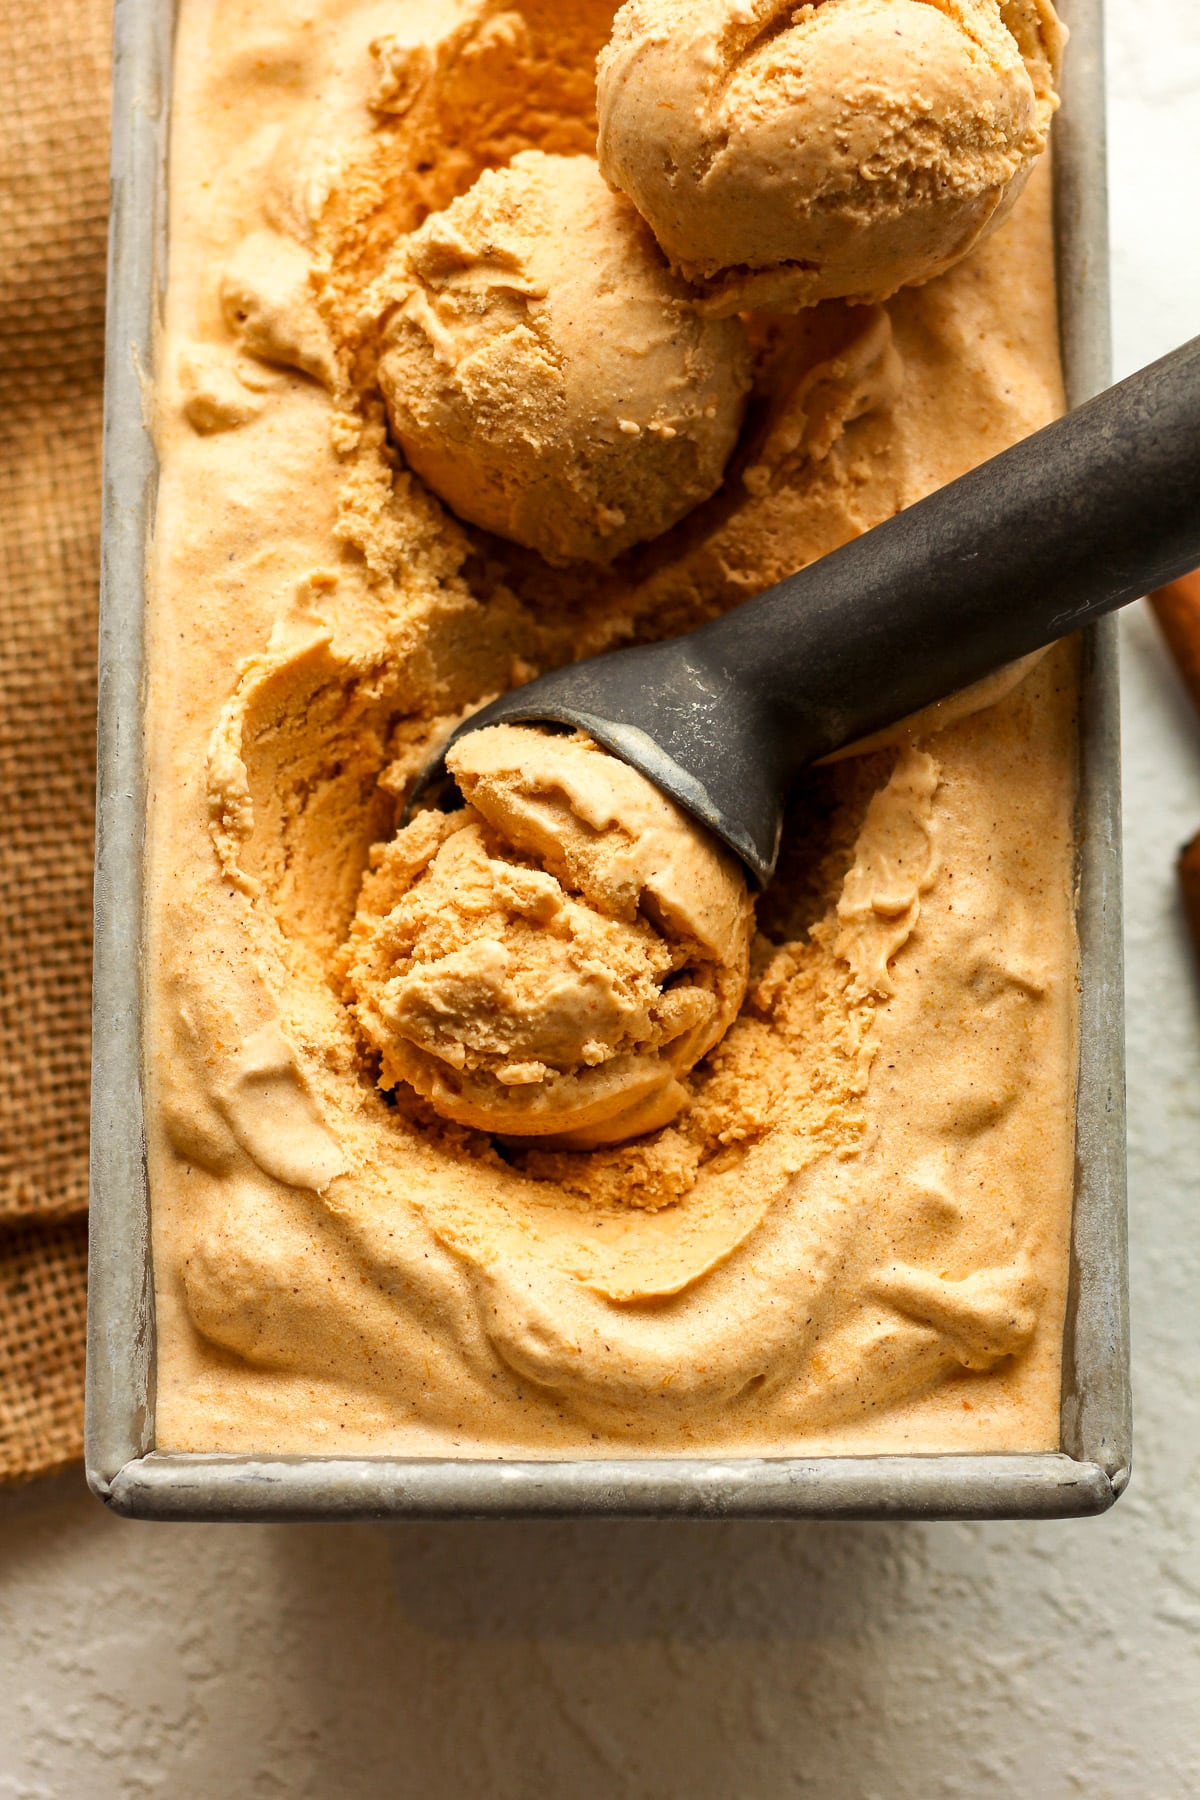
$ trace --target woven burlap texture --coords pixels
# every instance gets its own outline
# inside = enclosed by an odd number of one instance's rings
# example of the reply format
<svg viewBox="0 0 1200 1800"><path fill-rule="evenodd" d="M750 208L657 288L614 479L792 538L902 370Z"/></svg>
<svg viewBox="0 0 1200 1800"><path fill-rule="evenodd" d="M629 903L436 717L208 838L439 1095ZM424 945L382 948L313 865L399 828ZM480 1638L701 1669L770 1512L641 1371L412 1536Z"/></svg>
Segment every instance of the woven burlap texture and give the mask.
<svg viewBox="0 0 1200 1800"><path fill-rule="evenodd" d="M7 89L0 113L0 797L0 941L5 949L0 1009L0 1479L32 1475L78 1458L81 1447L86 1238L91 862L107 174L109 3L103 0L0 0L0 61Z"/></svg>

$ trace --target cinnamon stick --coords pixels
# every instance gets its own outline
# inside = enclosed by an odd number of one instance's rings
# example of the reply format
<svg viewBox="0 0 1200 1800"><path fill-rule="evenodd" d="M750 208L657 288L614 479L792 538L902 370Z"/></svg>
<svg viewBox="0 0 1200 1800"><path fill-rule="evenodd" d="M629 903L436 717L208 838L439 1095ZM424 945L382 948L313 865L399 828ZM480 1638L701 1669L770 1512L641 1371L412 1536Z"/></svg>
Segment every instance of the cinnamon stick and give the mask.
<svg viewBox="0 0 1200 1800"><path fill-rule="evenodd" d="M1186 917L1194 945L1200 955L1200 832L1180 852L1177 862L1177 869Z"/></svg>
<svg viewBox="0 0 1200 1800"><path fill-rule="evenodd" d="M1200 711L1200 569L1159 589L1150 595L1151 605L1176 665L1196 707Z"/></svg>
<svg viewBox="0 0 1200 1800"><path fill-rule="evenodd" d="M1176 665L1196 707L1200 712L1200 569L1152 593L1150 599L1153 610ZM1200 832L1178 853L1177 870L1185 912L1194 946L1200 956Z"/></svg>

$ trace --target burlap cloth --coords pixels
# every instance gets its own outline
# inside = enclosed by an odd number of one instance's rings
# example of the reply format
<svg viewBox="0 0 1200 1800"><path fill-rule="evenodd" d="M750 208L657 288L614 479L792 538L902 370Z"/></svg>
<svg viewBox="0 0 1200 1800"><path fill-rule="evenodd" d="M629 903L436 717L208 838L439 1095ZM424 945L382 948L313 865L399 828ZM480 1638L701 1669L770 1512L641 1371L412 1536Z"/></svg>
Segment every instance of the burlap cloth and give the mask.
<svg viewBox="0 0 1200 1800"><path fill-rule="evenodd" d="M0 65L6 76L0 127L0 940L4 960L0 1017L0 1480L29 1476L73 1461L81 1453L86 1237L94 717L108 134L109 0L0 0Z"/></svg>

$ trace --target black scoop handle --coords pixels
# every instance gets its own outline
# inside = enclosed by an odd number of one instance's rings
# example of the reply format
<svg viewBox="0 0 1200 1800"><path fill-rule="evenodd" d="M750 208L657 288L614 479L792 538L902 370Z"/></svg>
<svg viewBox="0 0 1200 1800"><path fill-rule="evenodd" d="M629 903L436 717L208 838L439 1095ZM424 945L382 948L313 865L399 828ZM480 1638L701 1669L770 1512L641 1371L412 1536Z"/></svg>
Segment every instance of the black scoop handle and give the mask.
<svg viewBox="0 0 1200 1800"><path fill-rule="evenodd" d="M1163 584L1200 563L1200 343L1199 337L869 532L690 636L693 652L768 712L783 768L793 770L907 715Z"/></svg>
<svg viewBox="0 0 1200 1800"><path fill-rule="evenodd" d="M502 722L556 721L581 727L640 770L734 849L760 883L774 870L785 792L800 769L842 746L886 727L1200 564L1200 339L1196 339L1065 417L708 625L668 641L613 652L551 672L491 703L459 728L459 733Z"/></svg>

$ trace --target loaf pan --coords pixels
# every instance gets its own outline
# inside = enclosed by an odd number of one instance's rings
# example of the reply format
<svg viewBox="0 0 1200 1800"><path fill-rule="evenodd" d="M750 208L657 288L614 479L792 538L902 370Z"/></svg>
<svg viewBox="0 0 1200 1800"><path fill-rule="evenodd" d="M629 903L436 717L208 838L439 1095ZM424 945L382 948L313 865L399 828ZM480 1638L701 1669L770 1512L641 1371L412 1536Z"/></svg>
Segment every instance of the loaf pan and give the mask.
<svg viewBox="0 0 1200 1800"><path fill-rule="evenodd" d="M845 1456L767 1459L478 1460L159 1454L154 1433L155 1332L142 1090L143 847L146 799L142 719L147 555L155 508L156 462L145 409L166 271L166 176L174 6L161 0L118 0L116 12L100 645L91 1236L85 1467L90 1486L116 1513L145 1518L209 1520L509 1516L738 1516L914 1519L1083 1516L1110 1507L1128 1479L1131 1428L1127 1307L1118 698L1115 624L1107 619L1084 638L1079 814L1078 921L1082 986L1074 1201L1059 1452L1045 1454ZM1102 0L1071 0L1063 7L1071 32L1062 109L1055 124L1056 231L1062 342L1070 403L1079 404L1110 381Z"/></svg>

